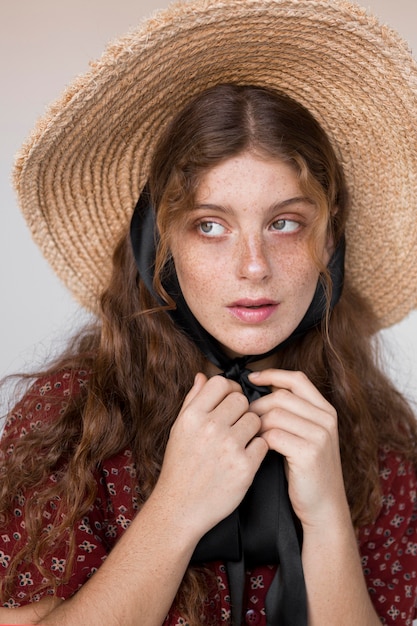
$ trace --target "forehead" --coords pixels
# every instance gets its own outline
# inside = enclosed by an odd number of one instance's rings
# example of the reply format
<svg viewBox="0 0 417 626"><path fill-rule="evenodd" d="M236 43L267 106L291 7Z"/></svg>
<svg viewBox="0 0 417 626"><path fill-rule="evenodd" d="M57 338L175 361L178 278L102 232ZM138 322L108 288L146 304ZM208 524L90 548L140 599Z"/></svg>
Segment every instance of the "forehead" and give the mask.
<svg viewBox="0 0 417 626"><path fill-rule="evenodd" d="M197 184L196 195L199 197L208 193L215 194L227 193L230 188L236 191L236 187L253 187L261 189L263 185L267 184L271 187L279 187L285 185L299 186L297 171L295 167L282 159L278 158L260 155L252 152L244 152L240 154L226 159L201 173Z"/></svg>

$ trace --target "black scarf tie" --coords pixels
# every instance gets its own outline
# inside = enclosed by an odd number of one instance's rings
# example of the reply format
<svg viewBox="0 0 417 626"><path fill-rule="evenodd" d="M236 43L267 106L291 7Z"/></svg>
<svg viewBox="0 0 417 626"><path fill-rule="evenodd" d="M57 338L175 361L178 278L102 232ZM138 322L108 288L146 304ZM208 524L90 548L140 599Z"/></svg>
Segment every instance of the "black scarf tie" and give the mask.
<svg viewBox="0 0 417 626"><path fill-rule="evenodd" d="M282 455L270 450L266 456L240 506L202 537L196 548L192 558L194 564L220 560L225 561L229 580L232 609L232 625L238 626L242 623L246 567L277 564L278 568L266 597L266 607L267 626L307 626L307 610L306 593L301 558L302 533L301 525L294 512L289 497ZM222 351L218 343L199 323L189 309L182 294L172 261L164 275L164 287L176 304L176 309L168 312L174 321L196 344L208 360L220 370L226 378L237 381L250 402L271 392L269 388L255 385L248 379L248 364L265 358L321 323L326 310L326 296L322 281L318 281L314 297L303 319L290 337L267 353L231 359ZM131 224L131 239L134 254L139 273L149 291L160 304L165 304L154 291L153 282L157 236L153 210L150 203L148 191L145 187L135 209ZM344 245L344 240L337 247L329 263L328 268L332 281L332 295L330 305L331 310L340 297L343 285Z"/></svg>

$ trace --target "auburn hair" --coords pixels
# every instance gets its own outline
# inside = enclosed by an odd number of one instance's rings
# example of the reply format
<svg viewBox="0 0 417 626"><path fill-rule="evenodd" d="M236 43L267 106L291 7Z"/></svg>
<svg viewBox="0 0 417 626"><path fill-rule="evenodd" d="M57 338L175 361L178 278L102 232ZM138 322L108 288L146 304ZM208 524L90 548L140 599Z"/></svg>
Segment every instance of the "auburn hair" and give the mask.
<svg viewBox="0 0 417 626"><path fill-rule="evenodd" d="M87 387L69 399L67 410L52 423L45 422L13 444L13 453L8 455L9 439L1 444L0 527L7 524L17 498L28 491L37 491L37 499L27 499L25 519L29 541L13 559L7 576L0 582L3 601L9 597L18 563L24 558L33 561L46 578L50 587L58 583L41 565L52 544L67 541L69 556L60 584L69 576L75 551L73 528L93 504L96 493L95 471L105 461L129 446L135 459L140 502L148 498L159 476L169 433L196 373L204 368L204 358L194 344L177 328L165 310L154 301L138 275L127 231L114 250L112 278L100 301L100 314L45 371L34 374L34 378L60 371L86 370L89 374ZM287 96L267 89L249 86L219 85L200 95L181 111L162 136L154 154L149 181L160 236L155 275L155 289L166 299L161 277L170 253L169 240L190 206L203 174L224 160L248 150L264 157L282 159L296 169L302 190L318 209L311 245L312 256L318 263L318 240L331 235L336 246L343 236L348 212L348 198L343 173L328 138L310 112ZM373 522L380 509L379 452L384 446L400 453L417 465L417 428L411 409L380 369L377 356L378 321L365 299L352 288L347 278L340 300L321 328L314 329L276 353L279 367L303 371L337 410L343 474L354 527ZM177 604L192 626L203 623L204 602L210 582L205 571L190 567L178 592ZM58 512L48 535L42 532L42 510L51 498L58 499ZM51 484L47 477L58 472L60 479Z"/></svg>

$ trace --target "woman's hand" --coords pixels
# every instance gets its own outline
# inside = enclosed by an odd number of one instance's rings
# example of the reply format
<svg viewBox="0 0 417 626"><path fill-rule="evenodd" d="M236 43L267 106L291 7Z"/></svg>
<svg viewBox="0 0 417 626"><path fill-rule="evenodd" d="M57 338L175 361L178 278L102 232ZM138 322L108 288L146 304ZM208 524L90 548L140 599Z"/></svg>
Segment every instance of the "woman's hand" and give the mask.
<svg viewBox="0 0 417 626"><path fill-rule="evenodd" d="M341 517L349 516L343 480L339 449L339 443L336 411L324 398L304 374L300 372L269 369L261 372L254 372L249 376L255 384L271 386L272 393L254 401L249 408L260 416L262 422L261 435L267 443L269 448L282 454L286 460L290 497L293 507L305 529L325 529L331 519L335 521L335 516Z"/></svg>
<svg viewBox="0 0 417 626"><path fill-rule="evenodd" d="M249 404L238 383L217 375L209 379L201 373L196 376L194 385L188 394L179 415L172 428L165 455L160 477L151 497L174 500L177 513L189 521L198 539L235 509L243 498L268 449L265 439L256 436L259 432L261 424L259 416L249 409Z"/></svg>
<svg viewBox="0 0 417 626"><path fill-rule="evenodd" d="M308 599L308 622L310 626L321 626L325 624L376 626L380 621L372 605L365 583L356 539L345 492L340 458L336 411L324 398L304 374L297 372L270 369L255 373L249 375L254 384L269 385L273 392L251 403L250 409L260 415L262 423L261 434L270 448L284 455L286 459L290 498L295 511L303 526L303 538L302 559Z"/></svg>

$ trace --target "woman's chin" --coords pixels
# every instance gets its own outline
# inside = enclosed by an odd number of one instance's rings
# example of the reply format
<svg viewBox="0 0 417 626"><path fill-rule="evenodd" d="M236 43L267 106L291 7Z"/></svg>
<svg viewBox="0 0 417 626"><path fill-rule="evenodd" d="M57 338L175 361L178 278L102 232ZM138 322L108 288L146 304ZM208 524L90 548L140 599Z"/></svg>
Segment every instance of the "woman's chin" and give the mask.
<svg viewBox="0 0 417 626"><path fill-rule="evenodd" d="M261 357L277 347L283 340L281 342L278 338L275 342L268 342L262 341L239 343L226 345L222 344L223 351L231 358L243 358L247 356L254 356L258 355Z"/></svg>

